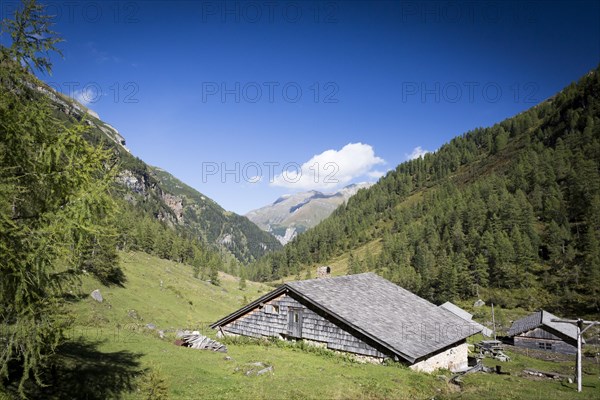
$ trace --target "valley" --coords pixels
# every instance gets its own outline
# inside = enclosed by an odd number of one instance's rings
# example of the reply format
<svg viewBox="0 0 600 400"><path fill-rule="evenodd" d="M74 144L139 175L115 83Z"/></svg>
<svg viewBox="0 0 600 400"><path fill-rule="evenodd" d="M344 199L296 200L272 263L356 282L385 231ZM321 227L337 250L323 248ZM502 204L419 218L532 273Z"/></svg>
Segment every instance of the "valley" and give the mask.
<svg viewBox="0 0 600 400"><path fill-rule="evenodd" d="M600 66L598 43L600 5L594 2L542 2L530 8L514 3L453 5L460 19L449 15L447 5L434 2L301 2L288 4L184 2L57 2L18 0L0 9L0 400L25 399L583 399L600 398Z"/></svg>

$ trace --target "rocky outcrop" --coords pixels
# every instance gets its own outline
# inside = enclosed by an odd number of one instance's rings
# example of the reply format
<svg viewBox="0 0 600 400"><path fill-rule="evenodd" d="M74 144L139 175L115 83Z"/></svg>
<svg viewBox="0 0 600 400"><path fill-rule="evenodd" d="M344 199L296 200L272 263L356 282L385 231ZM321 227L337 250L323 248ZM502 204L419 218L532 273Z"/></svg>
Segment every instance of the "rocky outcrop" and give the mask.
<svg viewBox="0 0 600 400"><path fill-rule="evenodd" d="M83 106L76 101L64 95L60 94L50 87L42 84L36 85L30 84L29 86L32 88L48 97L55 105L60 110L65 114L73 117L80 121L85 120L86 124L99 129L106 135L106 137L113 141L130 154L130 150L126 147L126 139L120 134L116 128L104 122L100 121L100 116L94 111ZM97 120L97 122L85 117L90 116Z"/></svg>
<svg viewBox="0 0 600 400"><path fill-rule="evenodd" d="M161 199L165 207L155 210L154 214L155 218L172 226L183 222L183 211L184 207L182 198L163 191L152 178L144 174L137 174L129 170L124 169L117 175L116 181L130 191L124 195L125 200L135 205L139 201L145 201L153 197Z"/></svg>
<svg viewBox="0 0 600 400"><path fill-rule="evenodd" d="M128 170L122 170L116 178L116 181L130 190L135 193L145 195L147 190L147 183L144 176L137 176L132 172Z"/></svg>
<svg viewBox="0 0 600 400"><path fill-rule="evenodd" d="M115 128L108 124L101 125L94 124L93 122L91 123L98 128L109 138L128 152L130 152L126 145L126 140Z"/></svg>
<svg viewBox="0 0 600 400"><path fill-rule="evenodd" d="M233 238L231 234L225 234L220 241L221 244L224 245L228 246L232 244L233 240Z"/></svg>
<svg viewBox="0 0 600 400"><path fill-rule="evenodd" d="M292 240L296 237L298 233L295 226L290 226L286 228L285 232L286 233L282 236L275 234L273 235L284 245Z"/></svg>
<svg viewBox="0 0 600 400"><path fill-rule="evenodd" d="M166 205L172 210L175 215L177 222L183 222L183 209L184 207L182 198L168 193L162 193L162 198Z"/></svg>

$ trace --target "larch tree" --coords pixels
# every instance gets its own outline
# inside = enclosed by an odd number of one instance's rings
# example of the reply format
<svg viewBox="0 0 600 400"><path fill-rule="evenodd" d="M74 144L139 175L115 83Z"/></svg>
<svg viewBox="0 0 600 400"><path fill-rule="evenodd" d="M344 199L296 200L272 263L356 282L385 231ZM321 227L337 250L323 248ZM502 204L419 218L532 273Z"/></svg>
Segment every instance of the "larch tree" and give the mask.
<svg viewBox="0 0 600 400"><path fill-rule="evenodd" d="M61 41L51 29L51 18L44 14L44 8L33 0L26 0L11 20L3 21L3 31L9 33L12 43L10 47L0 46L0 343L0 379L16 373L19 378L18 392L25 398L27 384L34 382L43 386L42 372L63 337L62 333L69 320L65 314L63 293L76 279L82 268L82 260L89 260L89 250L95 248L105 235L110 236L112 227L107 223L116 208L109 194L115 172L113 155L104 149L90 145L83 137L85 128L80 124L67 125L54 117L54 108L47 96L35 89L42 84L32 75L34 71L49 73L51 69L49 54L57 51L56 44ZM104 262L111 250L103 253Z"/></svg>

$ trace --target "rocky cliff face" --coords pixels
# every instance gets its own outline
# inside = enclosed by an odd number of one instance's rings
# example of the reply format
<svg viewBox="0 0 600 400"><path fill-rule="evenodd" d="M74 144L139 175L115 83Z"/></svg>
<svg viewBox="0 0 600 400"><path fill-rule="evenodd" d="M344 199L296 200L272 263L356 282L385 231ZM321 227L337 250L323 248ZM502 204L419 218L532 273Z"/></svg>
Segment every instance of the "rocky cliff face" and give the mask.
<svg viewBox="0 0 600 400"><path fill-rule="evenodd" d="M134 193L141 195L146 195L147 187L147 183L143 176L139 176L135 174L130 170L124 169L118 174L117 178L117 182L125 187Z"/></svg>
<svg viewBox="0 0 600 400"><path fill-rule="evenodd" d="M183 200L181 197L175 196L169 193L163 193L162 198L166 205L172 210L176 217L178 222L182 222L184 218L183 215Z"/></svg>
<svg viewBox="0 0 600 400"><path fill-rule="evenodd" d="M262 229L273 234L284 245L290 241L298 234L316 225L331 214L338 207L361 189L370 187L372 183L361 183L348 186L337 192L326 194L316 191L303 192L282 196L270 205L249 212L245 215Z"/></svg>
<svg viewBox="0 0 600 400"><path fill-rule="evenodd" d="M202 232L205 239L210 243L214 243L231 253L239 260L243 262L249 262L257 259L269 252L281 248L281 244L271 235L261 229L245 217L226 211L215 202L179 180L164 170L154 167L150 167L150 172L153 179L157 181L163 193L162 200L176 220L176 223L182 225L195 232Z"/></svg>
<svg viewBox="0 0 600 400"><path fill-rule="evenodd" d="M29 86L48 97L62 113L79 121L83 121L90 127L101 130L105 136L126 151L130 153L126 146L125 138L119 133L117 129L101 120L99 115L92 110L80 104L74 100L56 91L42 82L40 82L37 86L31 85Z"/></svg>

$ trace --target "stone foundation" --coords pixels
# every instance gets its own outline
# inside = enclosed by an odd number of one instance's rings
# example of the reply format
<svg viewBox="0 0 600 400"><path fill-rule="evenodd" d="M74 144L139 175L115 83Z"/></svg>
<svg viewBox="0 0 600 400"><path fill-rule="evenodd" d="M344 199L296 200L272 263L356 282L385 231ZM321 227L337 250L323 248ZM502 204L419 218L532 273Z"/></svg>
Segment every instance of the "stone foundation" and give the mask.
<svg viewBox="0 0 600 400"><path fill-rule="evenodd" d="M432 372L439 369L447 369L454 372L466 369L468 365L468 343L463 343L463 344L453 347L431 357L410 366L411 369L423 372Z"/></svg>

